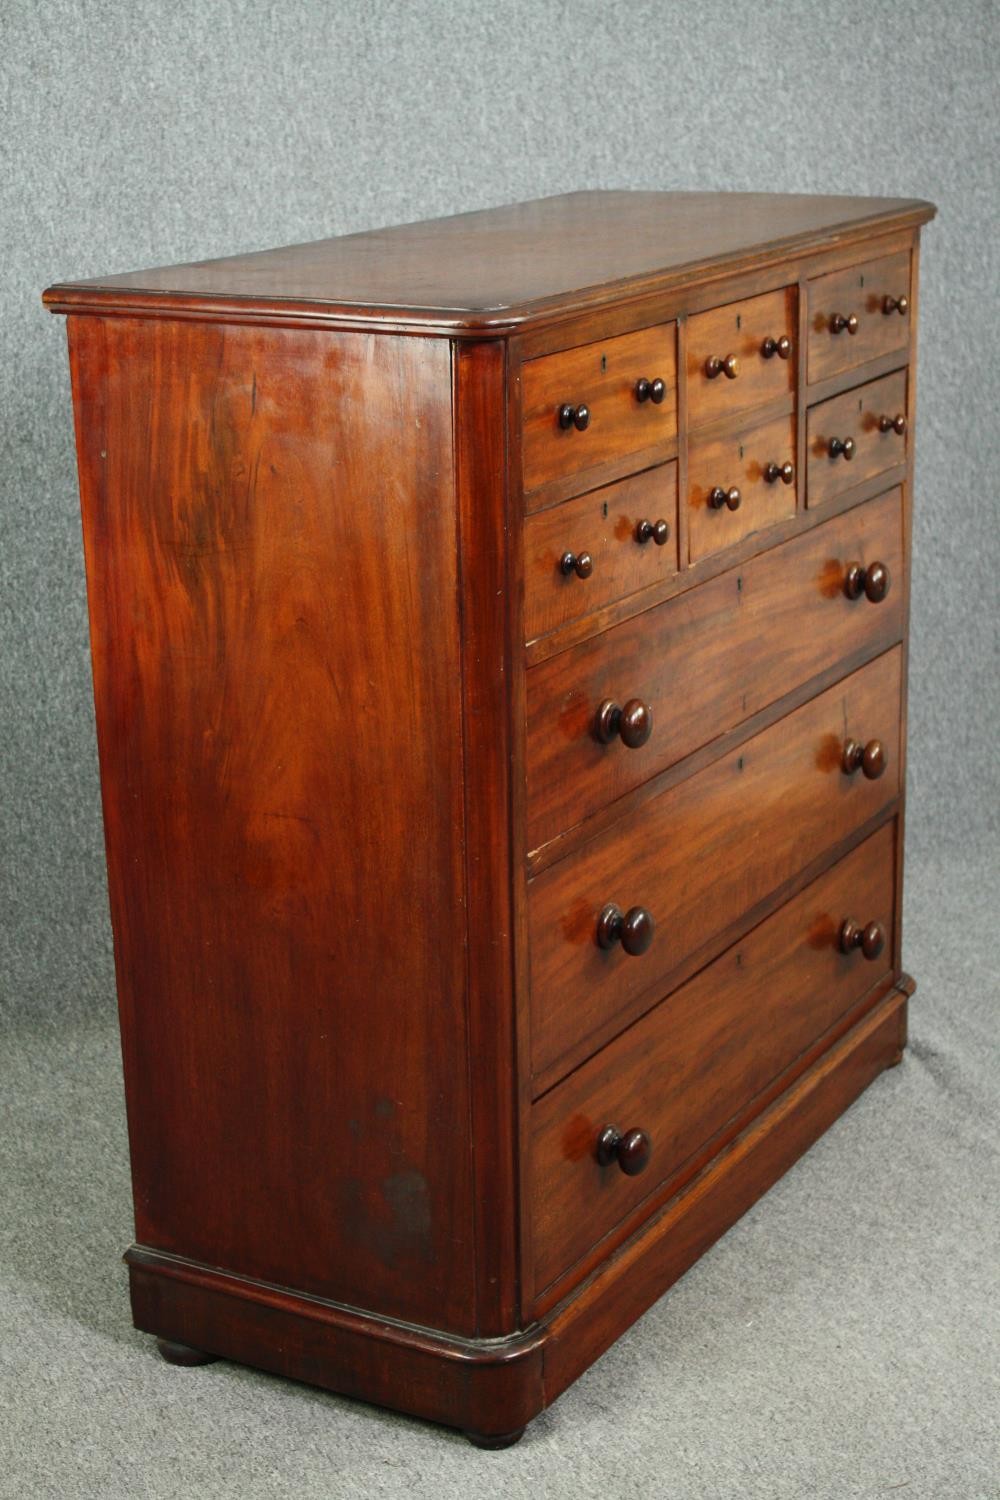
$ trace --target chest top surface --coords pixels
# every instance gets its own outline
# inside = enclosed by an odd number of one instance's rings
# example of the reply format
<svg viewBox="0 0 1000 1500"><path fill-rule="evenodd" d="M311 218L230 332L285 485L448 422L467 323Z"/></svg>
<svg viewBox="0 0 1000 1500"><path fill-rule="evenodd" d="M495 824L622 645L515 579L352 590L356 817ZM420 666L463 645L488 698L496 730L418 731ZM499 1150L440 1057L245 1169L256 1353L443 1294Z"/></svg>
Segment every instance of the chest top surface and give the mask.
<svg viewBox="0 0 1000 1500"><path fill-rule="evenodd" d="M747 270L798 251L926 222L935 213L932 205L920 200L835 196L610 190L580 192L443 218L206 261L57 284L45 293L45 303L56 312L190 312L217 315L226 307L269 310L277 320L383 325L474 335L514 328L539 317L593 309L627 295L664 290L714 269Z"/></svg>

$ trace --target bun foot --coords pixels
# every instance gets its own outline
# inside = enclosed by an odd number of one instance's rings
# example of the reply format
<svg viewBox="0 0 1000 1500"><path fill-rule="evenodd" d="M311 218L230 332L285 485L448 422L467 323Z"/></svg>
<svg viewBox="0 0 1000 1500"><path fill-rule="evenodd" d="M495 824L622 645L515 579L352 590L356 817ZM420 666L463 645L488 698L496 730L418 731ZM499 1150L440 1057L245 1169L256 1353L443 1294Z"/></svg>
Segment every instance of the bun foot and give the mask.
<svg viewBox="0 0 1000 1500"><path fill-rule="evenodd" d="M182 1343L157 1337L156 1343L159 1353L165 1361L176 1366L189 1367L204 1365L217 1361L218 1357Z"/></svg>
<svg viewBox="0 0 1000 1500"><path fill-rule="evenodd" d="M513 1446L520 1440L526 1429L522 1427L506 1433L500 1434L484 1434L466 1430L464 1435L473 1446L486 1450L499 1450Z"/></svg>

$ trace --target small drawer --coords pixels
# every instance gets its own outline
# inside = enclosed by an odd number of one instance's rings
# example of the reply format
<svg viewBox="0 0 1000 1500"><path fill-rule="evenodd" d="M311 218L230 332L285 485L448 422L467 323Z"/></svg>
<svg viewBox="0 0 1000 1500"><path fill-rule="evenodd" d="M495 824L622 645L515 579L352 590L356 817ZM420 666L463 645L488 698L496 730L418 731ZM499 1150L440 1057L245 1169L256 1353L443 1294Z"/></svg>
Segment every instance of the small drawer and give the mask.
<svg viewBox="0 0 1000 1500"><path fill-rule="evenodd" d="M821 854L871 818L896 797L899 785L900 652L898 646L704 769L642 805L529 883L531 1061L537 1094L675 986L684 963L709 961L722 947L727 928Z"/></svg>
<svg viewBox="0 0 1000 1500"><path fill-rule="evenodd" d="M632 454L648 453L676 440L676 324L672 322L596 343L588 344L526 362L522 374L523 424L523 483L527 494L555 480L582 473Z"/></svg>
<svg viewBox="0 0 1000 1500"><path fill-rule="evenodd" d="M706 582L529 669L527 676L527 810L529 849L538 848L834 665L875 655L900 641L902 631L903 569L901 492L897 489L862 506L858 506ZM856 565L889 580L884 595L872 602L863 591L851 599L848 581ZM640 733L605 733L598 721L607 703L632 711L627 722Z"/></svg>
<svg viewBox="0 0 1000 1500"><path fill-rule="evenodd" d="M796 1061L894 970L894 824L884 826L655 1009L536 1103L531 1114L530 1197L536 1295L566 1271L741 1113L778 1078L790 1083ZM851 936L861 930L866 947L852 946Z"/></svg>
<svg viewBox="0 0 1000 1500"><path fill-rule="evenodd" d="M692 439L689 449L688 490L688 524L689 558L692 563L796 514L796 422L791 415L738 433Z"/></svg>
<svg viewBox="0 0 1000 1500"><path fill-rule="evenodd" d="M797 324L797 290L793 286L691 316L686 329L686 360L688 423L690 428L730 416L734 416L793 394L795 387Z"/></svg>
<svg viewBox="0 0 1000 1500"><path fill-rule="evenodd" d="M811 509L906 461L907 417L907 373L903 370L844 393L809 409L807 421L807 504Z"/></svg>
<svg viewBox="0 0 1000 1500"><path fill-rule="evenodd" d="M528 641L677 573L677 465L671 462L527 517L524 530L525 572L525 634Z"/></svg>
<svg viewBox="0 0 1000 1500"><path fill-rule="evenodd" d="M808 381L812 384L908 346L910 329L910 254L906 251L862 263L809 281L808 290Z"/></svg>

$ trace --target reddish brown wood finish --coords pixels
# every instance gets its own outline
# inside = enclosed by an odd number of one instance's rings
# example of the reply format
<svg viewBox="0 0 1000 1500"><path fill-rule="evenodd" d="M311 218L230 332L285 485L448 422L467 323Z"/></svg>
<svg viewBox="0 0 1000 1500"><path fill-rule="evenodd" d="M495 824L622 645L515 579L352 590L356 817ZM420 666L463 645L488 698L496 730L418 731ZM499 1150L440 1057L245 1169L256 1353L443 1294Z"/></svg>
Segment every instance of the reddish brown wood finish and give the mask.
<svg viewBox="0 0 1000 1500"><path fill-rule="evenodd" d="M911 295L910 254L904 252L857 264L810 281L808 291L808 380L812 383L862 365L877 357L897 350L904 358L909 338L910 307L900 314L897 303L902 296L908 305ZM857 327L853 334L845 328L835 334L832 330L834 318L856 318Z"/></svg>
<svg viewBox="0 0 1000 1500"><path fill-rule="evenodd" d="M692 562L724 549L795 514L796 422L792 415L733 432L694 436L689 446L687 492L689 555ZM737 509L711 504L715 488L739 490L740 502ZM769 478L769 466L791 464L792 482Z"/></svg>
<svg viewBox="0 0 1000 1500"><path fill-rule="evenodd" d="M746 300L730 303L692 317L688 322L686 361L689 424L692 429L717 419L738 420L751 410L794 392L797 356L796 288L790 287ZM764 352L768 340L778 341L786 338L792 349L788 358ZM713 360L724 362L724 370L712 376Z"/></svg>
<svg viewBox="0 0 1000 1500"><path fill-rule="evenodd" d="M808 505L813 508L881 473L905 462L907 445L904 426L902 434L894 429L884 430L883 416L905 416L907 408L906 371L901 370L836 397L810 409L808 415ZM831 452L835 440L854 444L851 459Z"/></svg>

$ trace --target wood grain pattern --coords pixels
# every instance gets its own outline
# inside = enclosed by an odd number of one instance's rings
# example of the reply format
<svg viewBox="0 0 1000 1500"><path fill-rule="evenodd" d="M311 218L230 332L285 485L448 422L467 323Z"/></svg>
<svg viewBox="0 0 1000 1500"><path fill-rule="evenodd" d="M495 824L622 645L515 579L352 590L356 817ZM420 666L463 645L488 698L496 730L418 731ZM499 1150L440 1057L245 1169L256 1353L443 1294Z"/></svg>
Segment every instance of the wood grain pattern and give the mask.
<svg viewBox="0 0 1000 1500"><path fill-rule="evenodd" d="M910 253L907 251L871 260L810 280L808 290L808 380L813 383L895 351L906 351L909 342L911 310L903 317L897 312L883 313L883 302L886 297L911 296ZM842 316L855 315L858 320L857 333L831 332L831 318L838 314Z"/></svg>
<svg viewBox="0 0 1000 1500"><path fill-rule="evenodd" d="M253 1277L464 1332L475 1326L464 938L441 943L429 913L464 909L462 750L452 711L460 672L448 348L441 343L85 318L71 332L110 891L119 984L138 1240Z"/></svg>
<svg viewBox="0 0 1000 1500"><path fill-rule="evenodd" d="M685 958L720 933L738 913L752 908L791 874L892 801L898 789L900 686L899 648L895 648L711 766L668 791L532 881L529 893L531 972L532 1064L536 1081L548 1083L665 995ZM595 937L598 915L613 900L625 911L637 904L649 910L658 926L651 948L641 958L598 947ZM849 736L864 741L877 737L888 749L888 769L879 781L844 776L840 764L843 743Z"/></svg>
<svg viewBox="0 0 1000 1500"><path fill-rule="evenodd" d="M877 654L900 639L904 593L900 494L898 490L832 520L696 588L531 669L528 674L527 725L528 842L533 850L781 697L838 661L854 661L859 653ZM594 736L595 713L602 700L643 699L653 710L653 731L646 745L630 751L619 742L603 745ZM842 584L851 563L885 562L895 580L881 606L845 598Z"/></svg>
<svg viewBox="0 0 1000 1500"><path fill-rule="evenodd" d="M880 418L907 415L907 373L902 370L844 393L809 409L807 424L807 504L812 508L906 461L907 437L892 430L880 431ZM855 443L855 452L850 460L830 454L831 440L849 438Z"/></svg>
<svg viewBox="0 0 1000 1500"><path fill-rule="evenodd" d="M766 476L769 463L797 465L796 418L789 416L718 436L698 435L691 438L686 499L688 514L689 557L692 562L724 549L757 532L761 532L796 513L796 487L779 479L770 483ZM716 485L727 491L734 487L740 491L741 501L738 509L710 507L708 498Z"/></svg>
<svg viewBox="0 0 1000 1500"><path fill-rule="evenodd" d="M531 1188L535 1245L536 1294L570 1266L769 1084L895 966L891 945L873 962L841 953L836 942L839 926L848 914L892 925L894 828L888 824L545 1096L532 1110ZM598 1164L593 1149L598 1133L607 1122L644 1129L652 1142L652 1158L644 1173L634 1177Z"/></svg>
<svg viewBox="0 0 1000 1500"><path fill-rule="evenodd" d="M797 288L791 286L753 298L726 304L689 318L687 329L687 350L685 360L690 428L725 417L737 419L750 410L794 393L798 355ZM724 358L732 354L739 360L739 372L733 380L721 374L711 380L706 373L706 362L713 356ZM766 338L788 337L793 345L791 358L763 357L762 350Z"/></svg>
<svg viewBox="0 0 1000 1500"><path fill-rule="evenodd" d="M676 574L678 563L677 540L677 466L673 461L587 493L571 501L528 516L524 525L524 563L525 583L524 634L528 641ZM585 580L560 572L560 560L567 551L577 555L586 551L593 559L593 573ZM670 530L667 541L660 546L651 538L640 544L636 530L643 521L665 520Z"/></svg>

